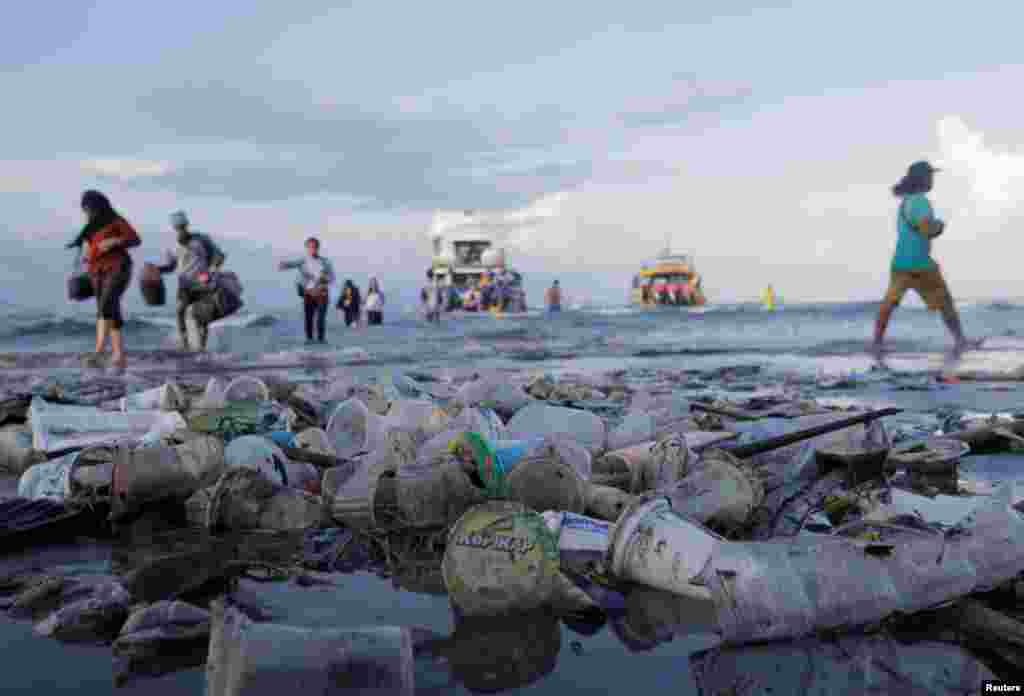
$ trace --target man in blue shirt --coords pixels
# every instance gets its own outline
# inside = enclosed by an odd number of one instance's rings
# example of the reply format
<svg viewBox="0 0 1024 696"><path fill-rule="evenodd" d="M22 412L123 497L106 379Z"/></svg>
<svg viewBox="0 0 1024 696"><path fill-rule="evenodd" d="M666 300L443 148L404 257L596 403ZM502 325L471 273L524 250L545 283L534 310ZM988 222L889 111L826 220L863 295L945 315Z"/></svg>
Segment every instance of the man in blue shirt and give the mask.
<svg viewBox="0 0 1024 696"><path fill-rule="evenodd" d="M910 166L907 173L891 192L901 200L897 218L898 240L891 266L890 283L880 309L875 329L873 351L877 355L881 353L884 337L892 312L900 303L907 290L914 289L931 311L940 311L947 327L955 339L958 352L972 345L964 336L959 316L938 264L931 257L931 242L944 231L944 223L936 217L926 194L932 190L935 169L929 162L919 161Z"/></svg>

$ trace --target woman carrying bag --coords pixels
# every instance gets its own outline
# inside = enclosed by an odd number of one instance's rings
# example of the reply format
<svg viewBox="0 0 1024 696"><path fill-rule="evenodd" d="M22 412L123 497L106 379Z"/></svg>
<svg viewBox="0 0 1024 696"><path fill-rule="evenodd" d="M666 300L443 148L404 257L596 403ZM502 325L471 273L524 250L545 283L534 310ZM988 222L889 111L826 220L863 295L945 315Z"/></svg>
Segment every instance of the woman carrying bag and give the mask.
<svg viewBox="0 0 1024 696"><path fill-rule="evenodd" d="M132 264L128 249L141 245L141 240L132 226L114 210L106 195L90 189L84 193L81 200L81 207L87 221L82 231L75 240L68 244L67 248L84 248L83 257L97 304L97 324L95 354L87 359L88 367L101 367L108 336L112 347L111 367L122 372L126 366L122 330L121 297L131 282ZM80 287L78 294L84 294L85 287Z"/></svg>

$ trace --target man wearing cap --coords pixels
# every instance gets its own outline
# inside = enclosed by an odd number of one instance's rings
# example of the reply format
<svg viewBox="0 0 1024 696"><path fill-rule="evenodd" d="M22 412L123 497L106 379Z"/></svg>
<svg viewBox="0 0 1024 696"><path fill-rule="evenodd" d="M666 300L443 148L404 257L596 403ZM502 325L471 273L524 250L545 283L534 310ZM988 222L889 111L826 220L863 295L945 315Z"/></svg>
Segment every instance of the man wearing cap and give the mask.
<svg viewBox="0 0 1024 696"><path fill-rule="evenodd" d="M892 312L900 303L907 290L913 289L922 299L930 311L940 311L945 323L956 343L956 350L960 351L976 344L965 339L958 313L939 266L931 257L931 242L944 232L944 223L936 217L926 194L932 190L935 169L929 162L919 161L910 166L906 175L892 189L893 194L901 200L897 216L898 240L891 265L889 286L882 303L876 324L872 350L877 355L881 354L884 337Z"/></svg>
<svg viewBox="0 0 1024 696"><path fill-rule="evenodd" d="M227 256L207 235L191 231L189 221L184 211L177 211L170 216L170 222L177 235L177 249L165 251L164 264L158 267L163 274L177 270L179 286L177 295L176 314L180 348L190 350L186 318L188 307L200 299L211 290L209 272L220 270ZM198 350L205 351L208 335L208 325L196 321L199 342Z"/></svg>

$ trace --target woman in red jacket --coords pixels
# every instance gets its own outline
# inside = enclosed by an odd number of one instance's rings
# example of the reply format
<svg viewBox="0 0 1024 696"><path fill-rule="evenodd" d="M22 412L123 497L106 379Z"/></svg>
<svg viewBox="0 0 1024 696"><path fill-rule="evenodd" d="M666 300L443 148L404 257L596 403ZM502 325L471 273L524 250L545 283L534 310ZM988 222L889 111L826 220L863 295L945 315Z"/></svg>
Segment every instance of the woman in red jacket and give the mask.
<svg viewBox="0 0 1024 696"><path fill-rule="evenodd" d="M122 370L126 364L122 332L121 298L130 283L132 272L132 262L127 250L140 245L141 241L133 227L114 210L106 196L97 191L89 190L82 195L81 208L88 220L80 235L70 246L85 244L84 258L92 281L97 303L96 355L92 362L97 367L105 350L108 334L111 342L112 354L111 366Z"/></svg>

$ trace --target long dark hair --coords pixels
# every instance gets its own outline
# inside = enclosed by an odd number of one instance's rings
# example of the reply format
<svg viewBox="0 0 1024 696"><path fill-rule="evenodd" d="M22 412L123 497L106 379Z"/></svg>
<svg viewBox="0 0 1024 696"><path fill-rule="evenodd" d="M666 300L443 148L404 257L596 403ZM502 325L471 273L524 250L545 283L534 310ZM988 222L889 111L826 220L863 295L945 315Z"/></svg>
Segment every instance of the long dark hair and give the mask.
<svg viewBox="0 0 1024 696"><path fill-rule="evenodd" d="M82 209L90 211L90 217L75 240L68 244L68 248L79 246L97 232L121 217L115 210L107 197L101 192L94 190L87 190L82 194L81 203Z"/></svg>
<svg viewBox="0 0 1024 696"><path fill-rule="evenodd" d="M934 179L932 171L914 164L905 176L895 185L891 189L894 196L901 197L917 194L930 192L932 188Z"/></svg>

